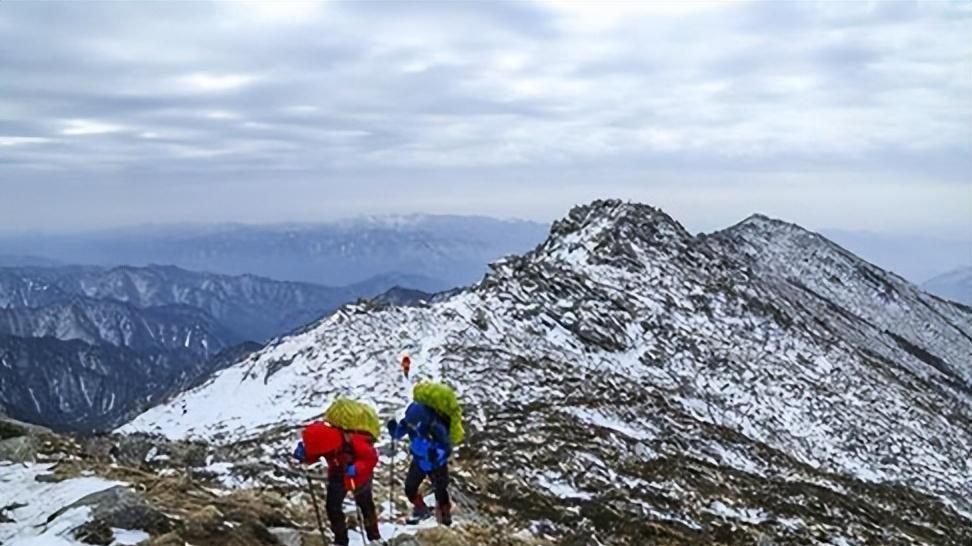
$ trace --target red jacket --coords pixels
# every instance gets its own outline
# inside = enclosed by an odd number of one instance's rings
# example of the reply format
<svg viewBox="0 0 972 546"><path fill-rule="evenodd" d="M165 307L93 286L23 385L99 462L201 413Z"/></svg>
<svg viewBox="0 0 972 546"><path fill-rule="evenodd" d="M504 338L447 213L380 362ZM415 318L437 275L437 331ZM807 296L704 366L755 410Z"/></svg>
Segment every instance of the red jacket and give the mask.
<svg viewBox="0 0 972 546"><path fill-rule="evenodd" d="M356 432L345 431L321 422L315 422L306 427L302 433L305 452L303 463L314 463L323 457L328 465L328 478L333 479L344 475L346 488L351 489L352 478L346 476L346 468L353 463L357 472L353 480L355 486L359 487L370 482L378 461L378 455L370 435Z"/></svg>

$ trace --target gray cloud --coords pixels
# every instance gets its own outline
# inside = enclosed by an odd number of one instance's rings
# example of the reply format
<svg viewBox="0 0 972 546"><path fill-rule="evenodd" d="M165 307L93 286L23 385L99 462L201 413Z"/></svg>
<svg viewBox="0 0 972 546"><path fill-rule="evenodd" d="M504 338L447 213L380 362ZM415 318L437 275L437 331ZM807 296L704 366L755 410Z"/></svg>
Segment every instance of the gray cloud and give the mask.
<svg viewBox="0 0 972 546"><path fill-rule="evenodd" d="M313 220L361 212L460 211L549 219L577 200L610 195L670 204L692 224L708 229L714 218L736 219L758 209L824 227L968 232L972 214L970 11L967 3L848 2L669 3L566 3L528 2L140 3L1 2L0 10L0 230L39 228L65 229L145 221L218 220ZM832 207L835 191L851 200Z"/></svg>

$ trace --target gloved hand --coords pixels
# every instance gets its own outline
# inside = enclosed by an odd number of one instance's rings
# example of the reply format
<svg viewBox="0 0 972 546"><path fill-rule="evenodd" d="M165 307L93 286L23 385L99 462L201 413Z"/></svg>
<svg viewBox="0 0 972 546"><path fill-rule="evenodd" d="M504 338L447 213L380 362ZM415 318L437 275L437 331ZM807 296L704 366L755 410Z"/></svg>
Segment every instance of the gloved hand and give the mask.
<svg viewBox="0 0 972 546"><path fill-rule="evenodd" d="M302 441L297 443L297 445L292 455L294 459L301 463L305 462L305 457L306 453L305 451L305 447Z"/></svg>
<svg viewBox="0 0 972 546"><path fill-rule="evenodd" d="M398 422L394 419L390 419L386 424L387 429L390 435L395 437L398 429Z"/></svg>
<svg viewBox="0 0 972 546"><path fill-rule="evenodd" d="M348 477L353 478L357 476L357 471L356 466L352 463L347 466L346 470L346 474Z"/></svg>

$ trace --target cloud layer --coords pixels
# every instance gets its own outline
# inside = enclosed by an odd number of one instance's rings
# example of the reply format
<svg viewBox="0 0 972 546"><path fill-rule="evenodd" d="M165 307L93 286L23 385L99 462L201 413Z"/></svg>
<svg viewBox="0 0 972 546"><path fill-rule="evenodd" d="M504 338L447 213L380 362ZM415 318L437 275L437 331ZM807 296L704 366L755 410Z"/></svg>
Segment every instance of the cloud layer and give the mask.
<svg viewBox="0 0 972 546"><path fill-rule="evenodd" d="M468 212L551 218L574 202L602 195L646 200L666 206L703 229L758 209L814 225L854 228L960 231L971 221L972 17L965 2L570 3L550 2L118 3L0 2L0 192L0 229L59 227L173 220L309 220L365 212L425 210Z"/></svg>

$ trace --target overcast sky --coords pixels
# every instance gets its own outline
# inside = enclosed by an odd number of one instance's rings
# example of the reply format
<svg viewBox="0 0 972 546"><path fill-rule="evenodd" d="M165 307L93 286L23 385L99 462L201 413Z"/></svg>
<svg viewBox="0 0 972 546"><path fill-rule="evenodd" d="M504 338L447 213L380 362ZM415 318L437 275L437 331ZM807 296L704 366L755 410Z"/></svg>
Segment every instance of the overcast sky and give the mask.
<svg viewBox="0 0 972 546"><path fill-rule="evenodd" d="M454 212L551 220L579 201L616 196L661 205L695 231L725 226L758 211L814 227L968 236L972 212L972 14L966 1L898 2L617 3L517 2L338 3L20 2L0 1L0 231L31 229L73 230L87 227L173 221L314 221L365 213Z"/></svg>

